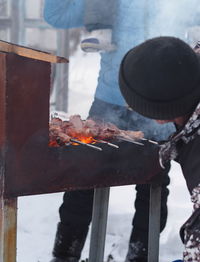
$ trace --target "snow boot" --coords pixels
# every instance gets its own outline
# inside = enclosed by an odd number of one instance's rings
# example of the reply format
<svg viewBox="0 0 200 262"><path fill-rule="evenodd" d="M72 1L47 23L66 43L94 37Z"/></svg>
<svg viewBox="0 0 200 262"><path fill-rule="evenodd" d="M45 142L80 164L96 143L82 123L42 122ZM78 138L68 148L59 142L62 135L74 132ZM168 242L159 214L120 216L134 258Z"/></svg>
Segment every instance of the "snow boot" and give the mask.
<svg viewBox="0 0 200 262"><path fill-rule="evenodd" d="M81 256L81 254L87 235L88 231L88 227L84 228L80 226L75 227L70 225L68 226L64 225L60 222L61 223L58 223L53 252L53 256L54 258L49 262L78 262Z"/></svg>
<svg viewBox="0 0 200 262"><path fill-rule="evenodd" d="M128 251L125 262L147 262L148 258L148 253L147 249L143 243L139 241L135 241L137 242L130 242L129 245Z"/></svg>

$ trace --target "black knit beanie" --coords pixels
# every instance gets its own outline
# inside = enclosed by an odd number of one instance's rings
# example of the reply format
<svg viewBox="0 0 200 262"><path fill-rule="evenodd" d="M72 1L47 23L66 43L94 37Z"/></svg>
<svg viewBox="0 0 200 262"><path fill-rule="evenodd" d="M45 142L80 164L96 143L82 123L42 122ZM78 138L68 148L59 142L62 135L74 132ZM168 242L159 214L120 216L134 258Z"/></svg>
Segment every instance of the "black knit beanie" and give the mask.
<svg viewBox="0 0 200 262"><path fill-rule="evenodd" d="M192 111L200 100L200 59L199 57L188 44L177 38L173 37L158 37L146 41L130 50L128 52L124 57L121 63L119 75L119 83L121 91L126 101L131 108L137 112L147 117L155 119L167 120L186 115Z"/></svg>

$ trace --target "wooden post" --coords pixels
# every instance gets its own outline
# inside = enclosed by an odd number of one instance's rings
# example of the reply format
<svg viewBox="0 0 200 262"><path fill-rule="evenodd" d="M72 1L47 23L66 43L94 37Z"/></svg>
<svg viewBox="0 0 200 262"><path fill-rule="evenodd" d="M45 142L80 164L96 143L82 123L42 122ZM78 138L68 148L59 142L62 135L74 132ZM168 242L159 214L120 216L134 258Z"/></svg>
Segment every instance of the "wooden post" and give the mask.
<svg viewBox="0 0 200 262"><path fill-rule="evenodd" d="M5 262L16 262L16 247L17 227L17 198L3 199L5 198L1 197L0 208L0 261Z"/></svg>

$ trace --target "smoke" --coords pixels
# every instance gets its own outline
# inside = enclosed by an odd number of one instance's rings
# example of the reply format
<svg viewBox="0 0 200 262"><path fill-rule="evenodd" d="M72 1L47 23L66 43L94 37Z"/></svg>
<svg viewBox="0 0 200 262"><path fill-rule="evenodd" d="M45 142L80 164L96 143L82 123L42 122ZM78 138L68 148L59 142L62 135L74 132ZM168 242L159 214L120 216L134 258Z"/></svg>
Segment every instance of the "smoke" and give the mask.
<svg viewBox="0 0 200 262"><path fill-rule="evenodd" d="M155 0L157 5L152 18L152 24L155 26L150 26L149 31L149 37L160 36L175 36L180 38L188 42L192 45L200 36L200 4L199 0L159 0Z"/></svg>

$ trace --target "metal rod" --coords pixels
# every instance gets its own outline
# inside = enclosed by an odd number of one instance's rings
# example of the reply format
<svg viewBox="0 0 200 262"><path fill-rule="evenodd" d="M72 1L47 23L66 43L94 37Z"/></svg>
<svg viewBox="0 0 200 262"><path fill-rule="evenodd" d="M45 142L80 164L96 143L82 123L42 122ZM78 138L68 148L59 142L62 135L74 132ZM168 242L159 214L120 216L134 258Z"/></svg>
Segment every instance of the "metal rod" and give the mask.
<svg viewBox="0 0 200 262"><path fill-rule="evenodd" d="M153 144L159 145L157 144L160 144L156 141L144 138L141 138L141 140L147 141Z"/></svg>
<svg viewBox="0 0 200 262"><path fill-rule="evenodd" d="M102 140L96 140L96 141L101 143L105 143L110 146L115 148L119 149L119 146L109 142Z"/></svg>
<svg viewBox="0 0 200 262"><path fill-rule="evenodd" d="M103 262L104 260L104 253L106 234L107 220L108 210L109 200L109 196L110 188L108 187L109 188L104 188L94 189L94 195L93 208L92 221L91 234L90 243L89 258L89 262Z"/></svg>
<svg viewBox="0 0 200 262"><path fill-rule="evenodd" d="M95 146L91 144L88 144L78 140L74 139L70 139L70 141L78 144L84 145L88 147L92 148L99 151L102 151L102 148Z"/></svg>
<svg viewBox="0 0 200 262"><path fill-rule="evenodd" d="M134 140L130 138L126 138L121 136L117 136L117 139L128 142L143 146L144 146L144 144Z"/></svg>
<svg viewBox="0 0 200 262"><path fill-rule="evenodd" d="M159 256L159 247L160 227L160 220L161 192L161 185L155 184L151 184L150 193L150 202L149 221L149 228L148 247L148 262L158 262Z"/></svg>

